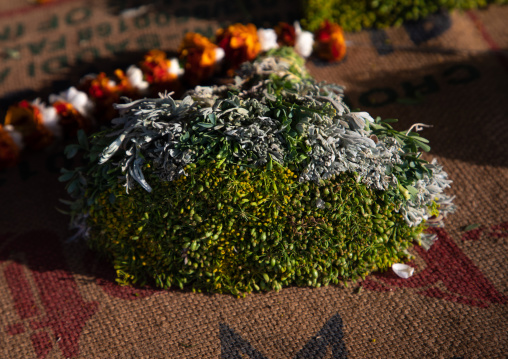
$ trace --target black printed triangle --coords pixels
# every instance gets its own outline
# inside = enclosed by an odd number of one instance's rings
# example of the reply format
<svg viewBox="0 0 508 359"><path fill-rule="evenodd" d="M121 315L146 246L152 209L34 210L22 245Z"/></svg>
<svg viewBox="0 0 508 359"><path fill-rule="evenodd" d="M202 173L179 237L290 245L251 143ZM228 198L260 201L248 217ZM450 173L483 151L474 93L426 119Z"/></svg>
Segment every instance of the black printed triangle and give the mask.
<svg viewBox="0 0 508 359"><path fill-rule="evenodd" d="M347 350L344 341L342 318L337 314L328 320L319 332L309 340L299 352L295 355L294 359L323 359L329 350L332 354L331 359L347 359ZM221 323L219 335L221 342L221 359L269 359L255 348L232 329L224 323Z"/></svg>

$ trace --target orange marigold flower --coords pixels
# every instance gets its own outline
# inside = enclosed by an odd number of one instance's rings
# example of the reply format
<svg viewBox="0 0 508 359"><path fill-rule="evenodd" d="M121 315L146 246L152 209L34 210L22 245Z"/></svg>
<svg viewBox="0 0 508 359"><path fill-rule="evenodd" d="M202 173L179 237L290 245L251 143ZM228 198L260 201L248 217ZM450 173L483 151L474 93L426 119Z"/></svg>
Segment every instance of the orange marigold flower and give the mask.
<svg viewBox="0 0 508 359"><path fill-rule="evenodd" d="M117 102L120 96L126 96L131 98L135 98L139 97L139 89L132 83L129 70L126 75L123 70L118 69L114 71L115 76L115 80L108 78L104 72L94 77L85 78L84 88L90 97L98 102L106 102L110 103Z"/></svg>
<svg viewBox="0 0 508 359"><path fill-rule="evenodd" d="M118 103L120 98L119 88L116 82L111 79L104 73L101 73L95 77L90 75L86 76L84 81L80 87L81 90L88 94L91 100L93 100L95 104L95 114L100 123L108 123L115 117L117 113L113 106L114 103Z"/></svg>
<svg viewBox="0 0 508 359"><path fill-rule="evenodd" d="M115 90L121 93L125 92L129 92L133 90L133 88L129 80L129 79L122 70L118 69L114 72L119 81L117 82Z"/></svg>
<svg viewBox="0 0 508 359"><path fill-rule="evenodd" d="M125 96L132 99L139 98L140 94L138 87L137 89L132 82L130 77L120 69L116 69L115 72L116 78L119 80L116 84L115 90L119 97L121 96Z"/></svg>
<svg viewBox="0 0 508 359"><path fill-rule="evenodd" d="M79 129L83 129L87 134L92 128L92 122L89 118L85 117L76 110L74 106L70 103L62 101L57 101L52 104L56 110L59 117L59 123L62 127L64 132L67 136L72 138L76 136Z"/></svg>
<svg viewBox="0 0 508 359"><path fill-rule="evenodd" d="M95 77L91 77L86 80L84 86L89 96L94 99L100 101L115 97L117 92L116 83L112 80L107 77L105 73L101 73Z"/></svg>
<svg viewBox="0 0 508 359"><path fill-rule="evenodd" d="M165 52L158 50L150 50L145 56L144 60L140 63L140 67L144 74L147 82L151 84L154 83L164 83L173 82L177 80L179 73L178 71L174 71L176 64L176 68L179 68L176 60L171 60L167 59Z"/></svg>
<svg viewBox="0 0 508 359"><path fill-rule="evenodd" d="M282 46L285 46L294 47L296 39L296 34L295 27L292 25L288 23L283 22L279 22L279 23L275 28L275 30L277 34L277 39L278 43Z"/></svg>
<svg viewBox="0 0 508 359"><path fill-rule="evenodd" d="M129 70L126 75L122 70L118 69L115 72L115 80L111 79L104 73L94 76L88 75L80 87L95 103L95 112L100 122L107 123L117 115L117 111L113 108L113 104L120 102L120 97L125 96L132 99L140 98L140 89L133 84L129 76Z"/></svg>
<svg viewBox="0 0 508 359"><path fill-rule="evenodd" d="M223 50L216 45L212 43L209 39L202 35L197 33L187 33L182 42L178 51L180 58L185 61L185 68L184 77L191 85L195 86L210 78L213 74L216 67L216 63L224 56Z"/></svg>
<svg viewBox="0 0 508 359"><path fill-rule="evenodd" d="M19 158L20 149L14 140L9 132L0 124L0 169L11 167L15 166Z"/></svg>
<svg viewBox="0 0 508 359"><path fill-rule="evenodd" d="M338 24L332 23L331 24L327 19L316 32L316 43L315 50L318 57L331 62L335 61L339 61L343 59L346 53L346 44L343 29Z"/></svg>
<svg viewBox="0 0 508 359"><path fill-rule="evenodd" d="M241 63L248 61L254 60L260 51L261 47L255 25L251 24L246 25L240 24L234 24L225 29L219 29L216 34L218 44L225 52L225 59L230 70L233 70L239 67Z"/></svg>
<svg viewBox="0 0 508 359"><path fill-rule="evenodd" d="M10 106L5 117L5 125L11 125L22 135L24 143L30 148L35 149L40 149L50 144L53 140L53 133L45 126L43 116L39 108L25 100L23 100L16 105Z"/></svg>

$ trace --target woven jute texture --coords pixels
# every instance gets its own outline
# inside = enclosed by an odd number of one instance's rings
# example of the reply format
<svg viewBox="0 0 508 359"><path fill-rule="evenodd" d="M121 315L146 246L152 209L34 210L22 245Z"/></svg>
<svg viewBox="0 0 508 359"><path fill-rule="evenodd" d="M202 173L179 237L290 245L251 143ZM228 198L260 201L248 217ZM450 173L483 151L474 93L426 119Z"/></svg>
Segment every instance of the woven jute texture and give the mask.
<svg viewBox="0 0 508 359"><path fill-rule="evenodd" d="M194 294L189 291L120 287L114 283L114 270L80 242L69 242L68 218L56 211L60 198L67 198L63 185L57 181L60 167L73 165L63 156L60 144L40 152L24 154L18 167L0 173L0 358L271 358L505 358L508 352L508 198L508 31L506 27L508 7L491 7L485 10L434 15L425 20L392 29L347 34L348 54L343 63L331 64L309 59L308 67L315 78L345 85L347 98L352 108L366 110L374 116L399 119L397 129L406 129L418 122L433 125L422 134L430 140L432 149L426 159L438 158L454 182L450 193L456 195L457 212L447 219L446 228L435 231L440 238L429 251L413 247L415 275L405 280L388 273L370 275L362 282L316 289L291 287L276 293L254 294L239 299L229 295ZM197 30L209 35L226 22L254 22L260 26L273 26L278 20L291 21L301 16L295 1L157 1L137 13L121 11L142 5L140 1L111 1L57 0L41 7L22 1L0 1L0 116L4 115L8 105L24 98L31 99L64 90L88 72L112 71L139 61L144 51L155 47L174 53L184 32ZM465 231L473 223L480 227Z"/></svg>

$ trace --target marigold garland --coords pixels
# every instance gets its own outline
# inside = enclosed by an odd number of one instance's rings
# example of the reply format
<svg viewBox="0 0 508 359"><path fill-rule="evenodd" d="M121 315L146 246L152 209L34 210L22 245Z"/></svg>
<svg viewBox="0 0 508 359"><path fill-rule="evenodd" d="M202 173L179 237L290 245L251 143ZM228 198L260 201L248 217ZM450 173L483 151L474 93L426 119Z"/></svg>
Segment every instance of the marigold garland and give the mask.
<svg viewBox="0 0 508 359"><path fill-rule="evenodd" d="M197 33L187 33L178 50L180 59L174 58L168 59L165 52L158 50L150 50L139 63L139 67L132 65L125 71L117 69L111 77L104 73L86 75L77 88L72 87L58 95L50 95L49 106L38 100L30 102L25 100L10 107L3 122L10 130L6 132L4 127L3 136L22 138L22 146L31 149L39 149L47 146L63 134L67 138L73 138L80 128L89 133L99 124L108 124L117 114L112 105L119 102L122 96L137 99L149 94L155 95L159 92L170 91L181 92L184 86L191 87L207 81L222 70L231 76L241 63L254 60L260 53L282 46L293 46L297 53L304 57L308 57L315 46L317 56L329 61L340 60L341 56L336 55L345 52L345 42L338 48L338 42L325 41L323 35L317 35L317 44L314 43L314 34L302 29L297 21L295 24L280 23L273 29L258 29L252 24L235 24L217 31L215 42ZM326 22L331 30L331 38L335 38L337 25ZM0 163L0 169L12 165L13 160ZM1 158L19 158L8 154L6 149Z"/></svg>

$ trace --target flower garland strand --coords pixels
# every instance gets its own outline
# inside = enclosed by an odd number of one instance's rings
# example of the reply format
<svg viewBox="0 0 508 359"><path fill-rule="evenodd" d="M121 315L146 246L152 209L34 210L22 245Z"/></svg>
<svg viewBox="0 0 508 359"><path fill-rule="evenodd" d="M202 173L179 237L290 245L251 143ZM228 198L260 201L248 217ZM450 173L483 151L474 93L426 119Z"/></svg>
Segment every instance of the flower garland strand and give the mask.
<svg viewBox="0 0 508 359"><path fill-rule="evenodd" d="M116 70L112 78L103 73L86 75L77 87L72 87L58 94L49 95L49 105L38 99L31 102L24 100L10 107L0 128L0 169L12 167L17 164L21 151L25 148L36 150L49 146L56 138L75 138L77 132L80 128L89 133L99 126L107 124L118 115L112 104L119 103L121 97L137 99L149 94L168 91L180 92L186 86L193 87L207 82L215 75L224 70L231 77L242 63L253 60L262 53L283 46L292 46L301 57L307 58L313 53L320 58L330 62L342 60L346 53L346 44L341 26L326 21L315 34L302 29L299 23L290 24L281 22L273 29L258 29L252 24L234 24L217 31L215 42L198 33L187 33L178 50L179 58L168 59L162 50L150 50L138 66L132 65L126 71Z"/></svg>

